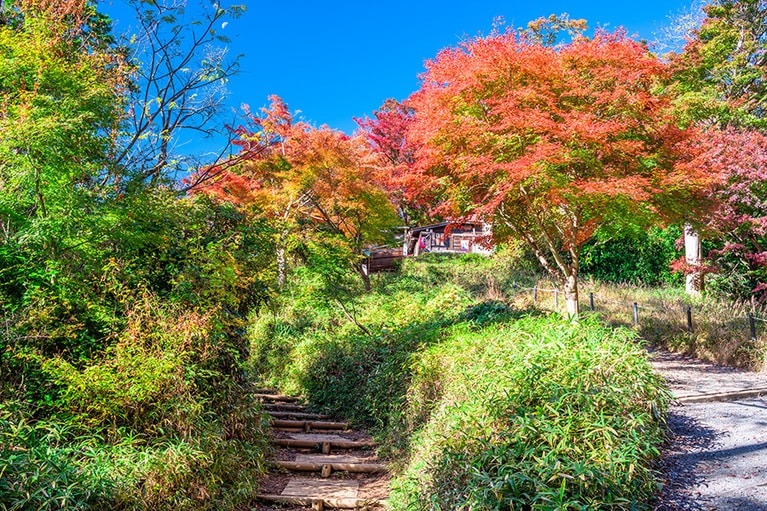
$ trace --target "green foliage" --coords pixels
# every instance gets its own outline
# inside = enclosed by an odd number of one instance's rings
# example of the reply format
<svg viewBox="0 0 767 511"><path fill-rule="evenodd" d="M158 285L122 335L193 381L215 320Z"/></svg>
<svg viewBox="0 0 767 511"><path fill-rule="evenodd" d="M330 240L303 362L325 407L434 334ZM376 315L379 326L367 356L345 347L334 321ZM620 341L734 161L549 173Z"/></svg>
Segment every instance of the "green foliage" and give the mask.
<svg viewBox="0 0 767 511"><path fill-rule="evenodd" d="M66 509L81 510L131 509L151 511L235 509L247 503L257 490L258 481L264 470L263 428L253 403L244 400L238 412L231 414L243 422L241 430L253 428L246 436L228 433L222 427L201 429L192 437L147 442L146 438L121 430L111 442L106 443L102 437L86 433L76 433L64 423L35 421L9 406L0 409L0 510L38 509L43 510Z"/></svg>
<svg viewBox="0 0 767 511"><path fill-rule="evenodd" d="M31 423L28 419L0 405L0 486L0 510L18 510L27 509L50 510L58 509L77 510L98 509L107 502L106 497L114 491L114 480L106 473L86 473L78 460L82 455L82 444L72 442L71 434L66 425L51 423Z"/></svg>
<svg viewBox="0 0 767 511"><path fill-rule="evenodd" d="M677 94L677 106L681 119L691 122L702 121L705 126L713 123L717 125L765 129L763 102L766 93L764 79L765 70L764 43L767 32L767 10L760 0L716 0L707 4L704 9L706 17L680 54L671 56L675 72L672 86Z"/></svg>
<svg viewBox="0 0 767 511"><path fill-rule="evenodd" d="M235 509L250 501L263 470L266 432L243 371L248 348L243 336L247 313L268 301L272 277L268 227L251 223L233 208L201 197L186 198L162 180L132 179L138 172L115 162L116 136L123 120L128 72L121 49L113 46L107 21L87 2L47 2L8 2L9 23L0 23L0 219L0 296L4 333L0 340L0 509Z"/></svg>
<svg viewBox="0 0 767 511"><path fill-rule="evenodd" d="M290 286L291 300L278 311L258 317L251 329L253 370L269 383L307 396L315 405L371 427L385 443L385 449L408 459L394 487L393 509L644 509L657 488L651 466L662 438L662 416L668 399L658 378L653 375L643 350L629 330L614 330L590 319L579 324L513 309L498 299L489 299L488 271L521 263L515 258L443 257L432 255L404 261L400 275L380 277L372 293L346 303L355 321L342 317L339 307L318 297L321 292L308 277Z"/></svg>
<svg viewBox="0 0 767 511"><path fill-rule="evenodd" d="M254 372L268 381L290 391L306 394L311 400L336 413L351 414L349 418L365 425L384 429L401 428L401 398L405 395L407 382L403 374L411 356L419 347L434 342L439 333L438 326L454 320L472 301L467 292L456 285L446 284L413 294L409 284L386 289L383 296L376 293L363 296L359 302L347 305L357 320L373 334L369 336L353 323L345 319L337 302L323 300L321 287L306 291L301 295L293 295L293 305L277 315L265 314L259 317L252 329L251 361Z"/></svg>
<svg viewBox="0 0 767 511"><path fill-rule="evenodd" d="M670 227L666 229L651 228L633 233L615 236L605 232L597 233L596 239L585 246L580 270L583 276L590 277L607 282L641 284L647 285L678 284L683 280L683 275L671 272L670 263L678 258L676 242L681 236L681 230L677 227Z"/></svg>
<svg viewBox="0 0 767 511"><path fill-rule="evenodd" d="M591 320L574 325L554 317L529 318L475 331L456 326L445 341L423 351L414 364L408 404L422 409L418 415L429 418L416 435L413 457L395 488L393 509L637 509L645 506L657 488L648 460L657 456L662 433L658 420L666 399L659 379L651 374L642 349L632 342L633 335L626 330L615 331Z"/></svg>

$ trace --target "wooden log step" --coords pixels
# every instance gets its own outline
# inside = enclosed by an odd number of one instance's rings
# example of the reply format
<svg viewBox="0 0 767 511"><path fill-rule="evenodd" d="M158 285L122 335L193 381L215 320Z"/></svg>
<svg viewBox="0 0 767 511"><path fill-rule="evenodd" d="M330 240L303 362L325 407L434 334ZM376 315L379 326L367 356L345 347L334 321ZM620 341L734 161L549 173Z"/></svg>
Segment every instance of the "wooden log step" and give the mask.
<svg viewBox="0 0 767 511"><path fill-rule="evenodd" d="M377 444L373 441L358 441L336 440L329 441L315 440L304 440L280 438L274 438L274 444L287 447L306 448L315 448L322 449L322 444L329 444L331 448L347 449L368 448L375 447Z"/></svg>
<svg viewBox="0 0 767 511"><path fill-rule="evenodd" d="M261 399L262 401L275 402L294 403L302 401L301 397L276 394L253 393L255 397Z"/></svg>
<svg viewBox="0 0 767 511"><path fill-rule="evenodd" d="M348 423L342 422L318 421L308 421L288 420L276 419L272 421L272 426L280 428L288 428L317 429L326 429L343 430L349 427Z"/></svg>
<svg viewBox="0 0 767 511"><path fill-rule="evenodd" d="M289 461L276 461L277 466L288 470L316 472L323 472L325 466L329 466L332 471L343 471L355 473L378 473L385 472L389 469L386 464L374 463L338 463L334 462L325 464L319 463L313 463Z"/></svg>
<svg viewBox="0 0 767 511"><path fill-rule="evenodd" d="M287 433L301 433L305 431L304 429L294 428L275 428L282 432Z"/></svg>
<svg viewBox="0 0 767 511"><path fill-rule="evenodd" d="M302 412L306 411L306 406L301 404L281 403L262 403L262 409L269 411L275 410L286 411L293 411Z"/></svg>
<svg viewBox="0 0 767 511"><path fill-rule="evenodd" d="M363 509L378 508L385 509L387 504L386 501L371 499L347 498L333 498L323 497L319 498L313 497L300 497L270 494L261 494L256 497L262 501L280 504L307 507L311 507L315 510L322 510L323 508L346 509Z"/></svg>
<svg viewBox="0 0 767 511"><path fill-rule="evenodd" d="M303 412L277 411L267 410L269 415L276 418L283 419L295 419L314 420L318 420L329 419L330 416L322 414Z"/></svg>
<svg viewBox="0 0 767 511"><path fill-rule="evenodd" d="M275 395L280 393L277 389L269 388L261 388L257 389L254 389L254 393L259 394L266 394Z"/></svg>

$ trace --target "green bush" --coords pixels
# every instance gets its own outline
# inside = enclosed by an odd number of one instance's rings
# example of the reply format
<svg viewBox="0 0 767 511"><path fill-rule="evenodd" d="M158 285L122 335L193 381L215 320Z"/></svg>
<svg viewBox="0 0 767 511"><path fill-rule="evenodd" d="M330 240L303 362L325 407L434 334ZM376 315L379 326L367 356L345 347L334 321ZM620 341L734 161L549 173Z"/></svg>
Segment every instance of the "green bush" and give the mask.
<svg viewBox="0 0 767 511"><path fill-rule="evenodd" d="M681 236L681 230L675 226L666 229L652 228L628 234L616 234L605 232L598 232L594 240L586 245L581 259L580 270L582 275L607 282L651 285L678 284L684 280L681 274L671 272L670 263L679 258L679 252L676 247L676 242Z"/></svg>
<svg viewBox="0 0 767 511"><path fill-rule="evenodd" d="M88 473L82 462L82 443L72 441L72 433L66 425L53 423L32 422L26 417L0 404L0 510L24 510L28 509L45 510L63 509L74 510L100 509L107 506L109 498L115 491L115 480L111 475L100 473Z"/></svg>
<svg viewBox="0 0 767 511"><path fill-rule="evenodd" d="M662 420L667 398L632 332L612 329L590 320L575 325L558 317L511 309L499 299L488 299L487 275L471 265L493 270L498 260L431 256L404 262L400 275L380 277L374 292L349 300L344 307L353 317L344 317L338 304L322 300L310 288L308 279L292 284L291 301L275 312L258 317L251 328L253 369L264 381L307 396L314 405L370 427L384 443L384 453L397 454L406 464L397 480L392 500L394 509L643 509L657 488L650 466L661 440Z"/></svg>
<svg viewBox="0 0 767 511"><path fill-rule="evenodd" d="M660 421L667 400L659 379L651 374L644 351L633 342L633 335L627 330L615 331L590 320L574 325L555 317L525 319L474 331L461 326L454 327L446 340L421 352L413 364L413 375L408 397L408 413L425 421L416 431L412 457L404 474L396 481L392 509L636 509L645 507L657 488L650 466L663 436Z"/></svg>
<svg viewBox="0 0 767 511"><path fill-rule="evenodd" d="M262 421L259 405L244 391L238 403L232 403L223 417L198 421L190 435L178 438L138 435L124 428L113 431L110 436L88 433L61 421L37 421L22 412L23 407L0 407L0 510L125 510L150 511L238 509L252 501L264 472L267 449L264 441L266 424Z"/></svg>

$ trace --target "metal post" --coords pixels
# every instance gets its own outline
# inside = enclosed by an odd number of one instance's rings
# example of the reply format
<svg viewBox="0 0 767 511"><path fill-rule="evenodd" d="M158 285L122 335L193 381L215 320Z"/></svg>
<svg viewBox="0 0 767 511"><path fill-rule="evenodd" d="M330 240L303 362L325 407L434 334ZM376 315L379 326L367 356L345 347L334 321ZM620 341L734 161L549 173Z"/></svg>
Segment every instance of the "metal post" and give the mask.
<svg viewBox="0 0 767 511"><path fill-rule="evenodd" d="M593 313L595 311L594 298L594 293L592 292L590 292L590 309Z"/></svg>
<svg viewBox="0 0 767 511"><path fill-rule="evenodd" d="M536 284L533 289L534 293L534 304L538 303L537 302L537 294L538 289Z"/></svg>
<svg viewBox="0 0 767 511"><path fill-rule="evenodd" d="M555 304L554 308L555 312L557 312L559 308L559 294L558 290L554 290L554 298Z"/></svg>
<svg viewBox="0 0 767 511"><path fill-rule="evenodd" d="M753 313L749 313L748 317L749 317L750 334L751 338L752 341L756 341L756 332L755 319Z"/></svg>
<svg viewBox="0 0 767 511"><path fill-rule="evenodd" d="M639 324L638 305L635 301L633 304L634 324L638 326Z"/></svg>
<svg viewBox="0 0 767 511"><path fill-rule="evenodd" d="M692 320L692 311L691 306L688 306L686 311L687 317L687 326L688 332L692 332L693 327Z"/></svg>

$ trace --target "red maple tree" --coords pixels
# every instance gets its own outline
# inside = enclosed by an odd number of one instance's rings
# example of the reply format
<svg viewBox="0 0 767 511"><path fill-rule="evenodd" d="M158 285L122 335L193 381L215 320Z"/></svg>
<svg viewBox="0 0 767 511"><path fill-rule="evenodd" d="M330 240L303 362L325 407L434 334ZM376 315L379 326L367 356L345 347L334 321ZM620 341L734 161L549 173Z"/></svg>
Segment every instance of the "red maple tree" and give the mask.
<svg viewBox="0 0 767 511"><path fill-rule="evenodd" d="M283 101L272 95L270 107L262 109L261 115L250 115L250 126L236 128L240 153L234 156L235 165L207 172L215 177L206 182L199 190L237 205L240 209L268 222L276 230L275 245L279 286L285 283L286 253L292 242L305 242L312 237L314 242L334 243L336 252L347 253L349 262L369 289L370 284L363 266L362 252L366 245L387 241L391 230L399 221L385 193L376 183L376 176L382 164L381 157L361 135L351 137L325 126L316 129L305 122L296 121Z"/></svg>
<svg viewBox="0 0 767 511"><path fill-rule="evenodd" d="M598 32L592 39L580 38L570 44L547 47L513 31L472 39L442 51L427 66L420 89L406 102L415 112L409 135L416 150L413 171L424 183L437 182L447 190L447 205L455 215L477 214L492 222L495 240L523 239L543 266L563 287L569 314L578 314L578 273L581 248L599 226L609 223L652 221L661 213L678 213L683 202L686 206L708 178L700 165L678 165L681 145L688 135L677 126L670 114L670 99L660 91L667 76L667 67L641 44L621 33Z"/></svg>

